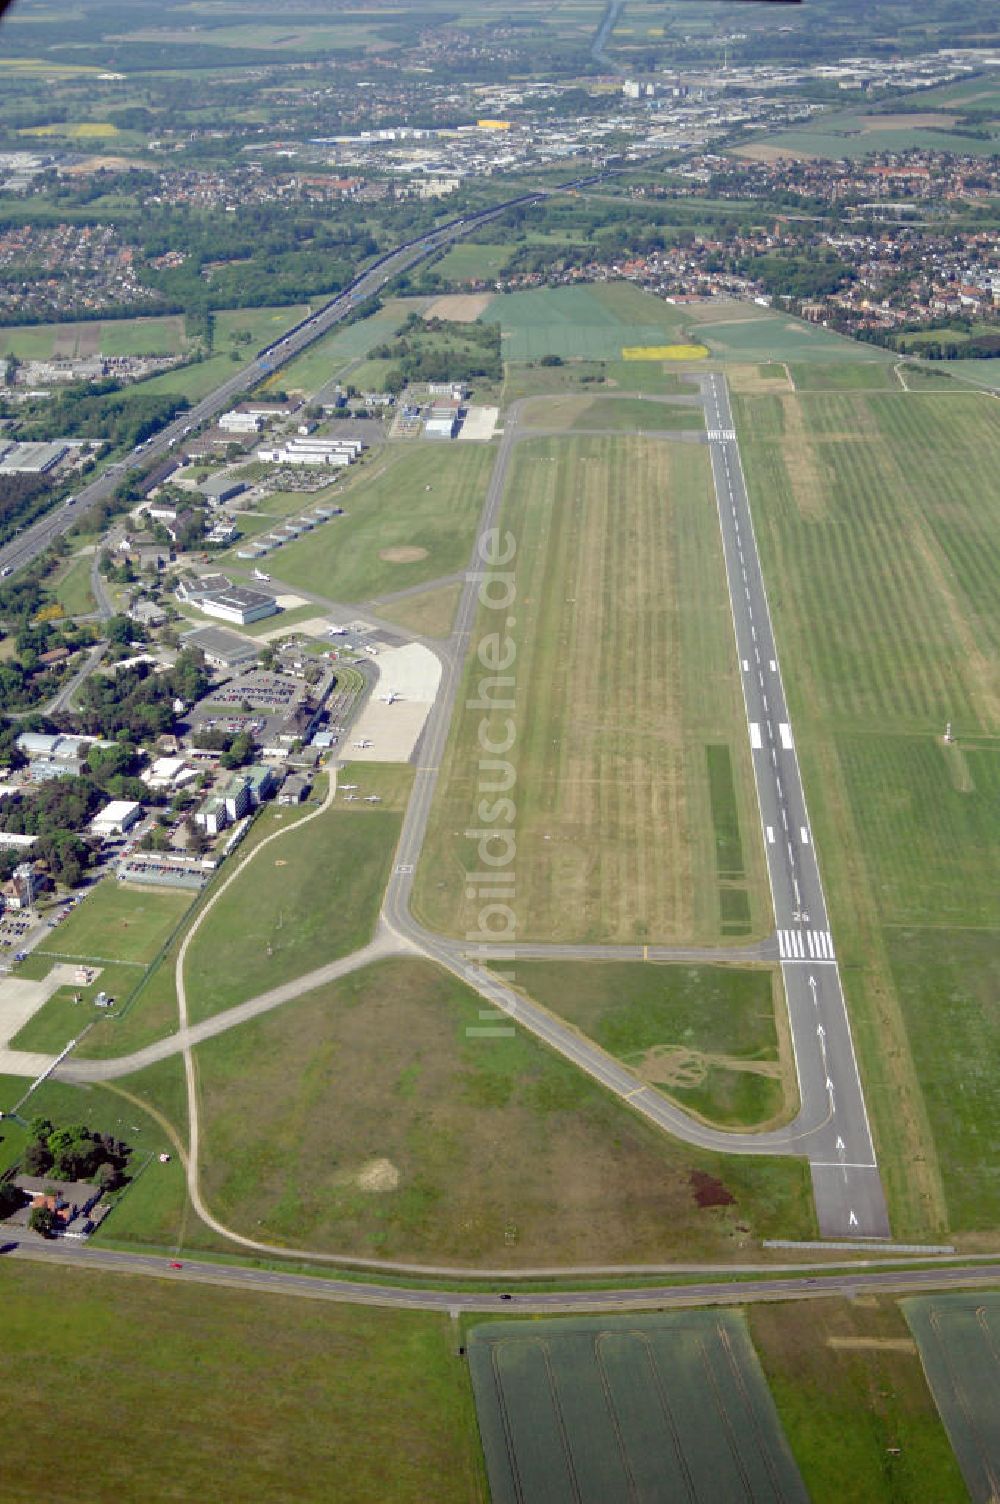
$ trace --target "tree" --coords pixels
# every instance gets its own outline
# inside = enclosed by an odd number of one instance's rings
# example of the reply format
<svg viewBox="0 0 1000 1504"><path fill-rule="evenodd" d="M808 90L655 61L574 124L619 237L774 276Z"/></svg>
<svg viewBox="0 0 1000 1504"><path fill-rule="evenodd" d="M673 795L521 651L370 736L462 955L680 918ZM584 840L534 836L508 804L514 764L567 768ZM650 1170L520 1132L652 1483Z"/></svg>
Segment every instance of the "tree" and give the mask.
<svg viewBox="0 0 1000 1504"><path fill-rule="evenodd" d="M56 1224L56 1217L52 1209L44 1205L34 1207L29 1216L29 1228L44 1238L48 1239L53 1237Z"/></svg>
<svg viewBox="0 0 1000 1504"><path fill-rule="evenodd" d="M22 1207L28 1198L25 1193L11 1181L0 1182L0 1220L5 1220Z"/></svg>

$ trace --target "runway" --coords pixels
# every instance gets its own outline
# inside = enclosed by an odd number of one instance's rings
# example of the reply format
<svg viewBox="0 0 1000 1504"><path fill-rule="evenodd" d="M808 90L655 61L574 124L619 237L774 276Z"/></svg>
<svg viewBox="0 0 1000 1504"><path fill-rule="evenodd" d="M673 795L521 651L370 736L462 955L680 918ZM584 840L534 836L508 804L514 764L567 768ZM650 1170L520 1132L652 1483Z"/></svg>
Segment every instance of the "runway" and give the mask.
<svg viewBox="0 0 1000 1504"><path fill-rule="evenodd" d="M846 1008L778 658L725 378L716 374L703 379L710 451L761 824L800 1089L801 1113L793 1126L801 1151L808 1152L821 1236L888 1238L889 1224Z"/></svg>

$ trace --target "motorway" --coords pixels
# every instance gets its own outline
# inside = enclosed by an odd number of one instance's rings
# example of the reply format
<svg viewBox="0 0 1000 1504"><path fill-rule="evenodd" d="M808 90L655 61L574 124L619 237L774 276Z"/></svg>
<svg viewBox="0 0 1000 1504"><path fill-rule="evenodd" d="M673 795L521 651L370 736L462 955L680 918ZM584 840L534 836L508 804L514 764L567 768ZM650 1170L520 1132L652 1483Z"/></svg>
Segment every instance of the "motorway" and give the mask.
<svg viewBox="0 0 1000 1504"><path fill-rule="evenodd" d="M73 506L57 506L0 549L0 569L14 571L25 566L59 536L69 530L84 514L111 496L130 470L165 458L186 433L211 420L260 384L267 374L285 364L351 314L358 304L380 292L385 284L437 250L497 217L513 204L534 202L563 189L577 187L577 183L568 183L551 190L543 190L478 211L440 227L380 258L326 305L234 374L126 457L106 467L96 479L78 492Z"/></svg>
<svg viewBox="0 0 1000 1504"><path fill-rule="evenodd" d="M1000 1279L1000 1263L970 1267L919 1267L888 1271L844 1272L820 1276L784 1275L738 1280L699 1280L689 1283L586 1290L481 1291L384 1285L215 1261L172 1261L161 1255L121 1252L88 1245L24 1240L5 1244L4 1258L70 1266L78 1269L158 1278L184 1285L220 1286L289 1297L400 1308L453 1315L468 1312L487 1314L558 1314L623 1310L673 1309L714 1304L739 1305L768 1301L858 1296L882 1292L904 1294L995 1285Z"/></svg>

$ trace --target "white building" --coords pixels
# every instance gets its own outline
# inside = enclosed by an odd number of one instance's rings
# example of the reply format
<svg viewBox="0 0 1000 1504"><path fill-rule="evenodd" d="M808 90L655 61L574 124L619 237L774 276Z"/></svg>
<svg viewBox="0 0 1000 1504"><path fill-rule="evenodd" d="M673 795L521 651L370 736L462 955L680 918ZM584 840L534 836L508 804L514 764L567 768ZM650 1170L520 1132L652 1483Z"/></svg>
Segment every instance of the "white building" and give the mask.
<svg viewBox="0 0 1000 1504"><path fill-rule="evenodd" d="M259 432L264 426L264 418L259 414L232 410L221 415L217 420L219 428L227 432L240 433L250 433Z"/></svg>
<svg viewBox="0 0 1000 1504"><path fill-rule="evenodd" d="M206 596L195 602L198 609L208 615L241 625L249 623L277 613L279 608L273 595L247 587L232 587Z"/></svg>
<svg viewBox="0 0 1000 1504"><path fill-rule="evenodd" d="M102 838L125 834L142 818L142 806L137 801L116 800L111 802L92 819L88 828L94 835Z"/></svg>

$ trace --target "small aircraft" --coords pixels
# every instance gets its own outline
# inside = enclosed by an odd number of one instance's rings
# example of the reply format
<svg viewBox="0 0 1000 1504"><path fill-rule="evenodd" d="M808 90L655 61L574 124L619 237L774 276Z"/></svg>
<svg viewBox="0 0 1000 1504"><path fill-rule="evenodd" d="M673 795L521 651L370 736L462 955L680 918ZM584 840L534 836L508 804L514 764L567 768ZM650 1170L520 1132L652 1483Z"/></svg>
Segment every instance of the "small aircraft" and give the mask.
<svg viewBox="0 0 1000 1504"><path fill-rule="evenodd" d="M399 694L395 690L391 690L379 697L381 700L390 705L394 703L401 698Z"/></svg>
<svg viewBox="0 0 1000 1504"><path fill-rule="evenodd" d="M340 784L340 788L344 791L357 790L360 786L356 784L345 784Z"/></svg>
<svg viewBox="0 0 1000 1504"><path fill-rule="evenodd" d="M375 794L365 796L364 802L373 803L381 802L381 797Z"/></svg>
<svg viewBox="0 0 1000 1504"><path fill-rule="evenodd" d="M370 739L362 739L353 743L354 748L363 750L372 747L373 743Z"/></svg>
<svg viewBox="0 0 1000 1504"><path fill-rule="evenodd" d="M253 573L253 578L261 581L265 581L269 582L271 578L269 574L262 571L258 568L254 568Z"/></svg>

